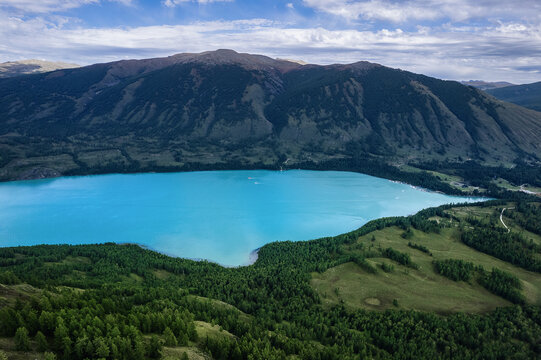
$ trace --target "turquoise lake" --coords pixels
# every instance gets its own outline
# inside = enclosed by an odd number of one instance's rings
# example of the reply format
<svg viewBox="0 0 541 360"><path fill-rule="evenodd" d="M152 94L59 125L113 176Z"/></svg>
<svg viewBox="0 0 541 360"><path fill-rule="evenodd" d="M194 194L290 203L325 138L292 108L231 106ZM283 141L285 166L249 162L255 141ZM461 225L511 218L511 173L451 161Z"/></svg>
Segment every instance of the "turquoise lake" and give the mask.
<svg viewBox="0 0 541 360"><path fill-rule="evenodd" d="M449 203L470 202L482 200L478 198L455 197L421 190L408 185L366 175L348 172L290 170L285 172L258 170L254 171L219 171L155 174L123 174L71 177L29 181L0 183L0 246L34 245L38 244L137 243L168 255L196 259L204 259L231 266L248 264L253 256L253 251L269 242L288 240L298 241L339 234L356 229L370 220L382 217L413 214L421 209Z"/></svg>

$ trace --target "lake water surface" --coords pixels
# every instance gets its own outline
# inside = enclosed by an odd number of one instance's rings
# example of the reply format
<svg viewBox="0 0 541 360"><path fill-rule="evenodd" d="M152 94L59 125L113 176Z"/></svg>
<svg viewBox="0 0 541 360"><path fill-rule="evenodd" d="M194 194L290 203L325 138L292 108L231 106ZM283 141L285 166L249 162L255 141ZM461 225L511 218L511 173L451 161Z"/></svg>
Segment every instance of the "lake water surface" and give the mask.
<svg viewBox="0 0 541 360"><path fill-rule="evenodd" d="M409 215L422 209L448 203L479 201L479 198L454 197L421 190L408 185L366 175L348 172L295 170L282 172L258 170L254 171L218 171L160 174L124 174L72 177L7 183L0 184L0 246L10 246L44 244L83 244L108 242L137 243L170 255L188 258L206 259L226 265L240 265L249 263L251 252L269 242L287 240L298 241L339 234L356 229L370 220L386 216Z"/></svg>

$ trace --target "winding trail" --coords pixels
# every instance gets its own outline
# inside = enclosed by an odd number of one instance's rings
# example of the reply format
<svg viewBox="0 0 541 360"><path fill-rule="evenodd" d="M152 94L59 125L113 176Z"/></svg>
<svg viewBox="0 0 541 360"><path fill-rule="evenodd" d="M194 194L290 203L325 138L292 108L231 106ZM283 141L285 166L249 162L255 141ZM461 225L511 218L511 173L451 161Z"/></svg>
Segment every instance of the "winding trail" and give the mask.
<svg viewBox="0 0 541 360"><path fill-rule="evenodd" d="M500 220L503 225L507 230L508 234L510 231L510 230L506 224L504 223L503 218L503 212L508 208L503 208L500 215Z"/></svg>

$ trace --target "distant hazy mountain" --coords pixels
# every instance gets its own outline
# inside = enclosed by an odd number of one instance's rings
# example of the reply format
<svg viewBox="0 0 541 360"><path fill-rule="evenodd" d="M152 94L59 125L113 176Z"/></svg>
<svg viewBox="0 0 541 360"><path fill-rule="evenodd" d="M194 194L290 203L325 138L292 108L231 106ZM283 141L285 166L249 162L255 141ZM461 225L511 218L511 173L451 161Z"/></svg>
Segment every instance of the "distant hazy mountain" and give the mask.
<svg viewBox="0 0 541 360"><path fill-rule="evenodd" d="M89 173L131 170L180 169L193 164L214 168L237 166L274 166L288 160L288 165L308 161L316 162L346 157L362 159L373 155L383 161L450 160L471 158L492 163L509 163L517 159L541 159L541 114L516 105L499 101L474 88L452 81L446 81L366 62L343 65L305 65L258 55L240 54L229 49L197 54L180 54L164 58L121 61L0 80L0 178L41 177L69 173Z"/></svg>
<svg viewBox="0 0 541 360"><path fill-rule="evenodd" d="M480 80L471 80L467 81L461 81L461 83L468 86L472 86L481 90L485 90L501 88L509 86L513 86L514 84L507 82L488 82Z"/></svg>
<svg viewBox="0 0 541 360"><path fill-rule="evenodd" d="M512 86L499 89L494 89L486 91L499 99L514 103L534 110L541 111L541 82L536 82L536 83Z"/></svg>
<svg viewBox="0 0 541 360"><path fill-rule="evenodd" d="M48 72L60 69L69 68L74 68L79 67L79 65L67 63L59 62L52 62L32 59L30 60L25 60L0 63L0 78L3 78L17 76L27 74L39 73Z"/></svg>

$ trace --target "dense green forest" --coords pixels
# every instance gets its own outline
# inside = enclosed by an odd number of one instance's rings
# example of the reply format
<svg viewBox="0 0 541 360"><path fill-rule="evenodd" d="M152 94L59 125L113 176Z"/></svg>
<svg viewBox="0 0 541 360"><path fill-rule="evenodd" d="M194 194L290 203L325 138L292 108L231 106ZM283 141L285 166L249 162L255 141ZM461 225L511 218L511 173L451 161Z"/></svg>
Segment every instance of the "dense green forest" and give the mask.
<svg viewBox="0 0 541 360"><path fill-rule="evenodd" d="M217 359L263 359L456 358L537 358L541 352L541 321L540 302L524 292L523 281L507 269L524 269L539 272L540 247L515 230L522 223L541 222L539 203L514 202L510 218L516 218L515 229L507 234L498 222L499 209L510 204L502 201L492 201L480 204L431 208L409 217L386 218L372 221L356 231L338 236L303 242L280 242L268 244L259 250L257 262L248 267L226 268L204 261L200 262L170 257L132 245L105 244L72 246L68 245L0 248L0 324L0 347L9 358L86 359L200 358L205 355ZM341 301L328 305L326 295L316 291L311 281L315 274L323 274L351 263L367 278L382 276L405 276L411 272L428 271L417 259L426 256L436 272L455 281L470 282L473 289L476 283L490 293L516 304L478 313L445 311L440 314L401 306L402 298L394 299L392 307L386 310L374 311L353 307ZM485 270L480 264L453 259L453 252L439 253L427 238L442 236L452 231L462 235L456 240L503 260L510 267ZM379 245L381 235L396 229L397 248ZM467 210L484 216L462 215Z"/></svg>

